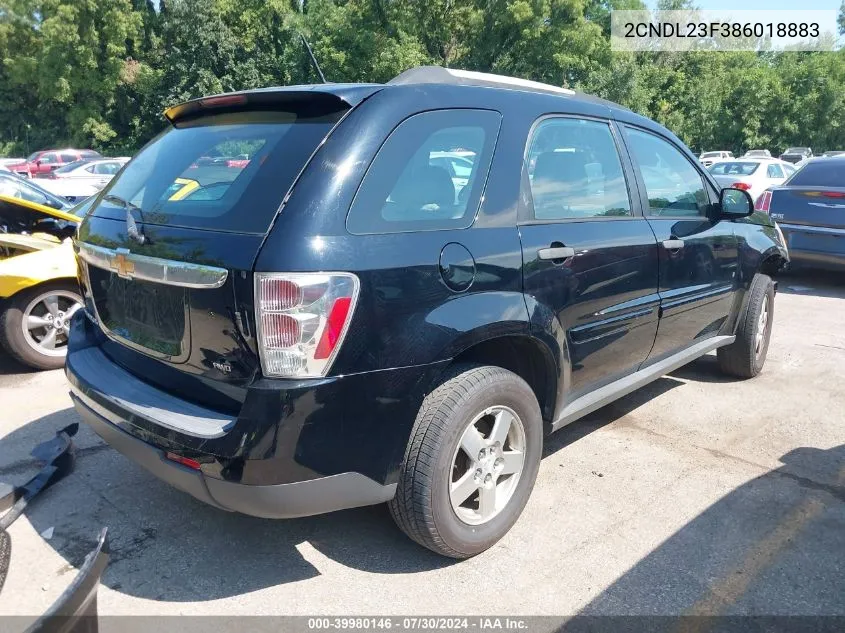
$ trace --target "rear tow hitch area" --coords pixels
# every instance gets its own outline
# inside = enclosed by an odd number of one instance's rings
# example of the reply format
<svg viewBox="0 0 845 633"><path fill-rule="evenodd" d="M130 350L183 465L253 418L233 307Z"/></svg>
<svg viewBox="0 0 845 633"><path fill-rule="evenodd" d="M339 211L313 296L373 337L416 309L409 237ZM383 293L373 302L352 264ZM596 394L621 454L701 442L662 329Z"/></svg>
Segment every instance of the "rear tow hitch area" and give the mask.
<svg viewBox="0 0 845 633"><path fill-rule="evenodd" d="M0 593L3 588L9 570L12 546L11 538L7 530L12 523L21 516L28 505L39 494L71 473L76 462L72 438L78 431L78 424L74 423L59 430L53 438L37 445L30 454L43 465L40 471L22 486L14 486L0 482L0 512L5 512L0 519ZM27 628L25 633L94 633L98 630L97 617L97 592L102 574L108 562L109 556L107 529L103 528L100 533L96 547L87 555L76 577L57 600L46 612Z"/></svg>

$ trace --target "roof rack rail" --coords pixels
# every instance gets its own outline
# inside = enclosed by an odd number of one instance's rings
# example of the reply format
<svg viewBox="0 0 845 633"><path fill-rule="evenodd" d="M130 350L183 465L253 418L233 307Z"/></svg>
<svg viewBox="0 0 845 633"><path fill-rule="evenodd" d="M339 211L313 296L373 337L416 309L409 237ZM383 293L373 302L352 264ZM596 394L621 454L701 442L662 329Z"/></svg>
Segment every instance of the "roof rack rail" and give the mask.
<svg viewBox="0 0 845 633"><path fill-rule="evenodd" d="M390 80L387 84L396 85L429 83L494 87L527 90L559 94L576 95L575 91L565 88L534 81L494 74L432 66L422 66L407 70Z"/></svg>

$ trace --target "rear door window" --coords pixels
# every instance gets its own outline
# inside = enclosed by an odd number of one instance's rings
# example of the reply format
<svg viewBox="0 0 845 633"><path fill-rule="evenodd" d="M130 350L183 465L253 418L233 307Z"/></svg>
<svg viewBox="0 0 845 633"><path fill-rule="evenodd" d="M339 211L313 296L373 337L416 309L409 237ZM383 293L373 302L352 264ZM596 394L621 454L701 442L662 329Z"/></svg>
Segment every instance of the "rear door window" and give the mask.
<svg viewBox="0 0 845 633"><path fill-rule="evenodd" d="M252 111L212 114L177 123L146 146L110 184L91 215L124 219L128 208L144 223L264 234L269 227L284 196L311 155L342 115L342 111L310 114L306 103L301 111Z"/></svg>
<svg viewBox="0 0 845 633"><path fill-rule="evenodd" d="M534 220L553 220L622 217L631 216L632 210L622 166L615 142L608 123L590 120L562 117L554 117L543 120L536 128L529 145L527 166L534 211Z"/></svg>
<svg viewBox="0 0 845 633"><path fill-rule="evenodd" d="M403 121L389 136L370 165L352 205L347 220L349 232L361 234L465 228L473 223L489 170L502 116L497 112L485 110L439 110L417 114Z"/></svg>

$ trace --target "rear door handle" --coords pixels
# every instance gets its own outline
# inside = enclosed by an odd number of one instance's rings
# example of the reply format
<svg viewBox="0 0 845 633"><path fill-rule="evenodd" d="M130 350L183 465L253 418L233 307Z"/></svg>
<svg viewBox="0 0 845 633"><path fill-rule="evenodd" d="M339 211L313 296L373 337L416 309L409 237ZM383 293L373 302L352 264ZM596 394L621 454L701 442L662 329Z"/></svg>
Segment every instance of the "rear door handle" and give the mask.
<svg viewBox="0 0 845 633"><path fill-rule="evenodd" d="M684 241L680 239L669 239L662 242L663 247L668 250L675 250L680 249L684 247Z"/></svg>
<svg viewBox="0 0 845 633"><path fill-rule="evenodd" d="M543 248L538 250L538 257L543 260L561 260L573 257L575 256L575 248L559 246L561 247L553 247Z"/></svg>

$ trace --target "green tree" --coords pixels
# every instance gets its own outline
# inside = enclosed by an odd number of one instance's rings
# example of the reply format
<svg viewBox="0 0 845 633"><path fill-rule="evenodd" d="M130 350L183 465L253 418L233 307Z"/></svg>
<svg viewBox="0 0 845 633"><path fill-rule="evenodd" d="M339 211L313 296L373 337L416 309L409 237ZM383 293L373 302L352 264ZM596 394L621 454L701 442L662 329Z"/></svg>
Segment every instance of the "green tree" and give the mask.
<svg viewBox="0 0 845 633"><path fill-rule="evenodd" d="M411 66L431 64L511 75L574 88L610 99L665 124L695 149L745 149L753 145L776 150L790 144L808 144L819 150L845 147L843 92L845 81L845 51L802 53L618 53L609 49L610 12L615 9L643 9L641 0L267 0L0 0L0 151L17 153L61 144L88 145L114 153L131 154L165 125L161 111L171 104L203 95L262 86L316 82L318 77L299 37L306 36L329 81L385 81ZM694 8L693 0L659 0L657 8ZM845 29L845 3L840 14L840 29Z"/></svg>

